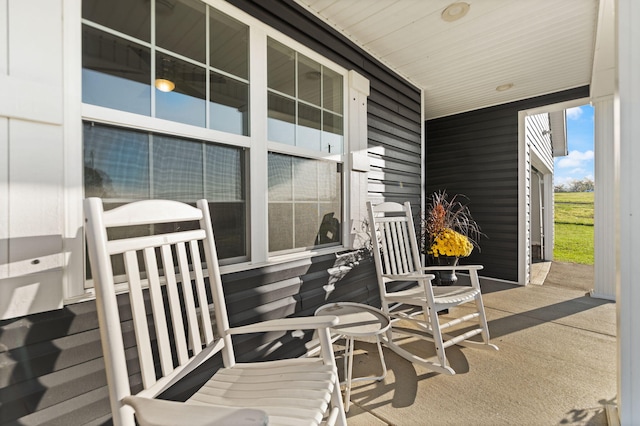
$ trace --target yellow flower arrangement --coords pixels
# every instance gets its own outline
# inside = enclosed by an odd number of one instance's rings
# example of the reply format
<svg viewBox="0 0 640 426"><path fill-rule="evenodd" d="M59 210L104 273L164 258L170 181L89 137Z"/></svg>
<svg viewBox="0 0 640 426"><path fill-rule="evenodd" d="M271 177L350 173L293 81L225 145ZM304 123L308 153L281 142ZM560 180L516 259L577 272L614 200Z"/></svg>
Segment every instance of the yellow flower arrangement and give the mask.
<svg viewBox="0 0 640 426"><path fill-rule="evenodd" d="M449 228L444 228L434 239L434 243L432 244L428 253L435 257L446 256L465 257L470 255L474 246L467 237Z"/></svg>
<svg viewBox="0 0 640 426"><path fill-rule="evenodd" d="M468 207L462 200L467 198L459 193L450 199L445 191L439 191L433 193L430 197L425 217L422 219L421 228L422 251L433 258L446 256L457 257L465 257L470 255L474 247L479 247L478 240L483 235L479 226L472 217Z"/></svg>

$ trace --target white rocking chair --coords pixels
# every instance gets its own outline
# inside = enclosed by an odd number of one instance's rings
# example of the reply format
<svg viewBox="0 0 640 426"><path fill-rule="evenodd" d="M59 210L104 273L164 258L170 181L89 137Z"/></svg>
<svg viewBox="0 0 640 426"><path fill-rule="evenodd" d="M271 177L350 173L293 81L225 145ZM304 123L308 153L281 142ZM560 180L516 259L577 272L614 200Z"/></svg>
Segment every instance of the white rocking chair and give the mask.
<svg viewBox="0 0 640 426"><path fill-rule="evenodd" d="M386 334L385 345L407 360L424 366L437 372L452 375L456 373L448 364L445 349L453 345L470 346L498 350L497 346L489 343L489 333L485 315L477 272L483 266L473 265L457 265L455 270L469 271L471 286L433 286L432 281L435 277L430 271L454 269L450 266L438 267L422 267L410 205L387 202L374 206L368 201L369 224L382 306L383 311L392 319L392 325ZM435 344L436 357L423 358L408 351L399 345L393 334L404 334L429 340ZM470 302L475 302L475 311L461 316L444 323L440 322L438 312ZM443 330L470 321L478 326L454 336L443 333ZM394 326L400 320L407 320L414 324L416 329ZM401 289L394 291L388 291L389 284L394 282L405 282ZM482 342L469 339L477 335L482 335Z"/></svg>
<svg viewBox="0 0 640 426"><path fill-rule="evenodd" d="M114 425L146 425L283 424L287 425L346 424L337 371L328 328L338 322L335 316L278 319L250 325L230 328L227 315L207 200L197 201L197 208L174 201L150 200L131 203L105 212L100 198L90 198L85 201L86 232L95 288L98 315ZM235 363L231 334L317 329L322 346L319 357L248 363ZM143 389L133 397L122 333L111 256L121 254L124 258L126 289L129 294ZM154 399L218 352L222 352L224 367L211 372L212 377L184 403ZM199 221L200 228L124 239L109 239L107 228L188 221ZM145 309L144 293L148 287L150 309ZM201 250L205 250L206 266L201 261ZM213 304L208 303L207 293L210 288ZM158 352L152 351L152 339Z"/></svg>

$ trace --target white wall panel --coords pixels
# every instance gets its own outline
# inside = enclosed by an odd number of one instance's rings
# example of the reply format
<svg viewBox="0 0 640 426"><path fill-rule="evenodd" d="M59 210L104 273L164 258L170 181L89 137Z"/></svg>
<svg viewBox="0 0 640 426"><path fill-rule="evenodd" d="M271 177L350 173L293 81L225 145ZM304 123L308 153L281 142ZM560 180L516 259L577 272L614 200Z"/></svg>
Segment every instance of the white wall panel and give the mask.
<svg viewBox="0 0 640 426"><path fill-rule="evenodd" d="M10 25L8 29L9 45L9 60L10 74L32 81L59 86L62 79L62 5L60 0L10 0L8 9Z"/></svg>
<svg viewBox="0 0 640 426"><path fill-rule="evenodd" d="M61 1L43 0L35 1L5 0L0 2L0 25L0 49L0 92L2 96L0 103L0 116L14 117L37 121L62 124L62 20Z"/></svg>
<svg viewBox="0 0 640 426"><path fill-rule="evenodd" d="M637 185L640 180L640 145L638 141L640 130L640 70L640 6L636 0L619 0L617 4L618 8L618 77L617 82L618 108L614 123L619 124L619 146L620 150L619 201L619 251L620 255L617 287L618 349L618 400L620 415L620 425L640 425L640 355L640 293L638 278L640 274L640 263L637 258L640 251L640 192Z"/></svg>
<svg viewBox="0 0 640 426"><path fill-rule="evenodd" d="M63 228L64 220L62 127L53 125L10 119L8 123L8 162L10 166L8 173L8 252L5 279L0 280L0 318L6 318L62 307Z"/></svg>
<svg viewBox="0 0 640 426"><path fill-rule="evenodd" d="M40 0L34 1L0 0L0 233L0 319L9 318L62 307L62 286L64 226L64 142L62 122L63 113L62 52L62 0Z"/></svg>
<svg viewBox="0 0 640 426"><path fill-rule="evenodd" d="M43 312L52 310L62 308L62 270L57 270L44 272L5 279L0 279L0 320L18 317L34 313Z"/></svg>
<svg viewBox="0 0 640 426"><path fill-rule="evenodd" d="M9 121L9 132L10 140L9 155L10 169L9 212L11 220L10 235L10 275L14 276L37 272L61 266L60 255L62 250L63 212L63 170L62 127L24 121L15 119Z"/></svg>
<svg viewBox="0 0 640 426"><path fill-rule="evenodd" d="M6 75L7 69L7 62L8 58L7 49L7 31L0 31L0 76ZM7 0L0 0L0 28L4 29L8 28L7 11Z"/></svg>
<svg viewBox="0 0 640 426"><path fill-rule="evenodd" d="M8 277L8 274L9 222L9 188L8 184L9 180L9 163L8 154L9 150L8 143L8 119L0 116L0 279Z"/></svg>
<svg viewBox="0 0 640 426"><path fill-rule="evenodd" d="M27 80L13 76L6 76L0 75L0 91L1 95L0 106L0 116L20 118L20 119L37 121L58 124L62 124L62 85L52 86L44 83Z"/></svg>

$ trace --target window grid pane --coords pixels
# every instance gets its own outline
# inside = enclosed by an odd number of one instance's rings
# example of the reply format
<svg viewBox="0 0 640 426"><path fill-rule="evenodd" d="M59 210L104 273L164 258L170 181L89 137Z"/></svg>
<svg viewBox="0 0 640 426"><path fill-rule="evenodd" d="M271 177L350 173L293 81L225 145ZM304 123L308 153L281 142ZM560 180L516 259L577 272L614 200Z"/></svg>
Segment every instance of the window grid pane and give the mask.
<svg viewBox="0 0 640 426"><path fill-rule="evenodd" d="M97 197L116 200L143 199L150 197L149 186L150 171L149 166L149 135L144 133L112 128L84 123L84 163L85 197Z"/></svg>
<svg viewBox="0 0 640 426"><path fill-rule="evenodd" d="M206 198L209 202L219 255L220 259L247 258L247 215L245 183L244 151L239 148L204 143L200 141L143 132L84 122L85 197L95 196L103 198L106 208L114 208L121 204L133 201L153 198L172 199L193 204L199 199ZM124 234L147 232L143 230L123 230Z"/></svg>
<svg viewBox="0 0 640 426"><path fill-rule="evenodd" d="M152 198L161 199L171 199L186 202L192 202L204 197L203 179L203 160L202 145L197 142L188 141L154 134L152 143L153 163Z"/></svg>
<svg viewBox="0 0 640 426"><path fill-rule="evenodd" d="M156 67L156 78L166 79L175 83L175 89L167 92L156 88L156 117L203 127L205 126L205 101L207 97L206 88L206 72L204 68L198 66L167 55L157 54Z"/></svg>
<svg viewBox="0 0 640 426"><path fill-rule="evenodd" d="M325 245L336 245L341 243L342 202L342 186L341 165L335 162L307 159L269 152L269 251L274 252L317 247Z"/></svg>
<svg viewBox="0 0 640 426"><path fill-rule="evenodd" d="M321 106L321 90L322 76L320 64L298 53L298 80L298 98L306 102L308 102L316 106Z"/></svg>
<svg viewBox="0 0 640 426"><path fill-rule="evenodd" d="M247 26L223 14L212 8L209 8L210 14L210 65L216 69L220 70L239 77L246 80L249 78L249 31Z"/></svg>
<svg viewBox="0 0 640 426"><path fill-rule="evenodd" d="M236 81L217 73L210 72L210 128L236 134L245 135L249 135L249 88L248 84Z"/></svg>
<svg viewBox="0 0 640 426"><path fill-rule="evenodd" d="M296 119L295 106L295 101L276 94L269 93L268 96L268 140L291 145L295 144Z"/></svg>
<svg viewBox="0 0 640 426"><path fill-rule="evenodd" d="M83 50L82 61L82 102L144 115L151 115L151 90L150 86L151 64L151 52L149 48L144 46L91 27L83 24L82 33L82 46Z"/></svg>
<svg viewBox="0 0 640 426"><path fill-rule="evenodd" d="M151 2L147 0L82 0L82 17L84 18L120 32L150 43L151 29Z"/></svg>
<svg viewBox="0 0 640 426"><path fill-rule="evenodd" d="M274 40L269 39L268 44L267 62L268 82L268 88L286 95L295 96L295 51Z"/></svg>
<svg viewBox="0 0 640 426"><path fill-rule="evenodd" d="M202 63L206 63L206 25L205 4L197 0L174 0L170 2L156 1L155 29L157 46L174 52Z"/></svg>

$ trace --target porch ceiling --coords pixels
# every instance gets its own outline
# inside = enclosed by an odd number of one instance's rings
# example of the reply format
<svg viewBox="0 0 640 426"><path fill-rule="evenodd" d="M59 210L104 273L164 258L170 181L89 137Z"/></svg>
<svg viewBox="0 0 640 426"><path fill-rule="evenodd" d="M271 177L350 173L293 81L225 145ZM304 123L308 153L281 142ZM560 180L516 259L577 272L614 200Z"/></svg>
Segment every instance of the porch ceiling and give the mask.
<svg viewBox="0 0 640 426"><path fill-rule="evenodd" d="M446 22L441 13L455 0L294 0L334 27L374 56L425 91L425 118L435 118L591 84L598 17L598 0L465 0L470 7L465 16L453 22ZM507 85L513 86L502 92L495 89Z"/></svg>

